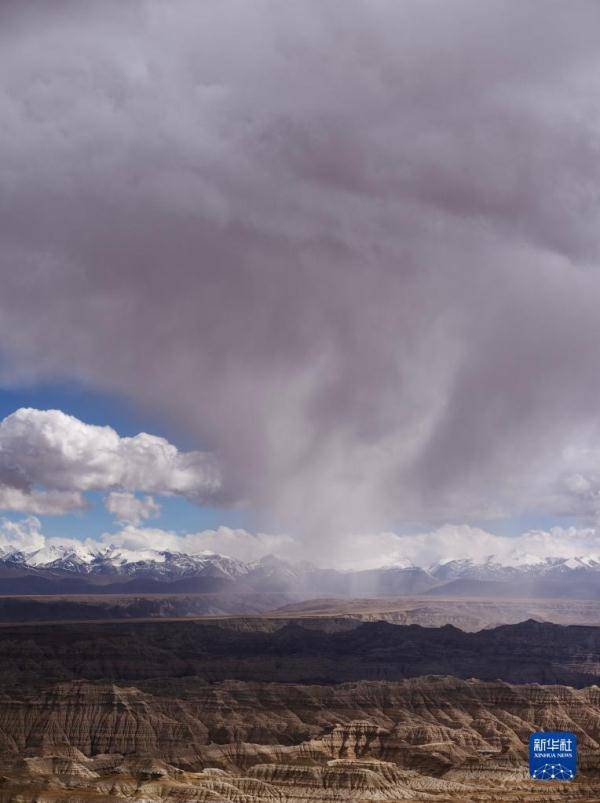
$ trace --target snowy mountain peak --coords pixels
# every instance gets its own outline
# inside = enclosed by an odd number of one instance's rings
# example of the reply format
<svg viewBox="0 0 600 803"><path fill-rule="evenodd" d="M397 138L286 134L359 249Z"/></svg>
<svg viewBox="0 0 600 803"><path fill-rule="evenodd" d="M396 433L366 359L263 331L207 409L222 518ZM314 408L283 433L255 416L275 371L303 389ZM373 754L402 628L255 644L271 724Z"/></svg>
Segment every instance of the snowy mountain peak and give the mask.
<svg viewBox="0 0 600 803"><path fill-rule="evenodd" d="M384 565L381 568L388 570L393 569L405 570L418 568L413 562L405 558L395 558L395 559Z"/></svg>
<svg viewBox="0 0 600 803"><path fill-rule="evenodd" d="M397 559L381 567L361 571L360 567L342 570L323 570L306 563L294 563L270 554L257 561L249 563L211 551L190 554L148 548L136 550L113 544L95 548L72 541L65 544L48 544L35 550L24 552L8 547L0 548L0 561L6 567L29 568L37 573L47 571L57 574L85 576L91 580L95 577L100 583L140 578L165 582L197 578L210 584L233 583L243 578L243 582L282 589L293 586L311 588L317 577L330 579L334 587L351 591L363 586L366 575L381 578L380 586L373 580L374 588L385 587L389 593L401 593L414 575L419 574L424 589L464 580L491 581L513 583L528 579L562 581L568 578L600 577L600 558L597 554L572 557L548 557L516 552L507 556L487 555L478 559L466 558L447 559L422 568L405 559Z"/></svg>
<svg viewBox="0 0 600 803"><path fill-rule="evenodd" d="M498 581L513 580L523 577L555 576L571 572L600 571L600 558L596 556L580 556L568 558L551 556L543 557L531 554L515 552L507 556L501 557L493 555L477 560L463 558L441 561L429 567L429 571L437 579L446 582L461 579L492 580Z"/></svg>
<svg viewBox="0 0 600 803"><path fill-rule="evenodd" d="M54 563L67 560L71 562L82 564L90 564L94 556L92 552L83 545L69 543L56 545L52 544L47 544L42 548L26 554L26 563L31 566L47 566Z"/></svg>

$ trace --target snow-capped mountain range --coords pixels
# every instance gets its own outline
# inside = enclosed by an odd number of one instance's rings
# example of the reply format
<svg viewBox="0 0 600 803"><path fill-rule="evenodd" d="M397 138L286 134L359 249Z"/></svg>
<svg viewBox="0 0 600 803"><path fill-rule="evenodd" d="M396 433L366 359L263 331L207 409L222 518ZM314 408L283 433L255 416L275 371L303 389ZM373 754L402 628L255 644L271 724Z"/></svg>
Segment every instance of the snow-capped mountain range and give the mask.
<svg viewBox="0 0 600 803"><path fill-rule="evenodd" d="M0 563L30 568L69 572L86 575L103 575L107 574L131 576L139 574L151 574L157 577L174 578L190 576L216 576L234 579L248 572L249 565L240 561L220 554L209 552L192 555L177 552L161 551L149 549L141 550L130 550L112 545L96 550L89 549L83 545L47 545L35 551L25 552L3 548L0 552Z"/></svg>
<svg viewBox="0 0 600 803"><path fill-rule="evenodd" d="M20 564L29 567L72 571L87 574L110 571L118 573L130 574L146 569L151 569L161 574L172 573L179 575L214 572L233 578L243 576L258 565L276 567L281 571L284 566L289 570L296 565L269 554L257 562L246 562L218 553L207 551L195 554L150 549L134 550L114 545L93 549L81 544L49 544L39 549L25 552L14 548L0 547L0 563ZM371 571L424 571L436 578L451 579L466 577L481 579L500 579L521 574L540 574L557 571L600 570L600 555L564 558L560 557L542 557L526 554L517 554L504 559L492 555L480 560L466 559L450 559L437 562L427 566L418 566L408 560L400 559ZM361 570L344 570L345 575ZM305 568L311 564L298 564Z"/></svg>
<svg viewBox="0 0 600 803"><path fill-rule="evenodd" d="M276 591L300 593L308 597L329 595L342 596L383 596L425 594L460 596L578 596L600 598L600 556L585 556L568 558L516 555L504 560L493 556L477 561L469 559L451 559L421 568L403 559L377 569L353 570L319 569L307 563L292 563L269 555L256 562L246 562L213 552L194 554L147 549L135 551L112 545L92 550L83 544L47 545L40 549L27 552L5 548L0 549L0 594L71 593L178 593Z"/></svg>
<svg viewBox="0 0 600 803"><path fill-rule="evenodd" d="M505 580L520 577L530 577L582 571L600 571L600 556L586 556L566 558L556 557L541 558L533 555L516 555L508 559L502 560L495 556L490 556L480 562L469 559L456 559L439 562L428 568L429 573L436 578L447 581L465 578L481 580Z"/></svg>

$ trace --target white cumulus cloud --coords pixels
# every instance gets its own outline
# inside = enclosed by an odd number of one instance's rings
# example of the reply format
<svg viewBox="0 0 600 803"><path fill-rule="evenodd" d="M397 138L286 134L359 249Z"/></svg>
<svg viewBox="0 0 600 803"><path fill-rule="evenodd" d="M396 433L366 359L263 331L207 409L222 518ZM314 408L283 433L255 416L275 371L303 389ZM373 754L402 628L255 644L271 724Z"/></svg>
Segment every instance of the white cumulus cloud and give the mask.
<svg viewBox="0 0 600 803"><path fill-rule="evenodd" d="M496 535L480 528L463 525L447 524L432 531L406 535L389 532L347 536L345 549L332 561L327 554L310 556L312 562L318 566L342 569L373 569L388 565L411 563L426 568L436 563L456 559L470 559L478 563L493 557L501 563L533 563L548 557L567 558L590 556L600 559L600 540L595 528L557 527L546 530L531 530L514 537ZM179 552L193 555L208 552L220 553L249 563L271 553L295 562L307 558L300 541L287 534L253 532L240 528L221 527L195 532L178 532L155 527L143 527L128 523L116 532L106 532L97 539L79 539L45 536L39 519L33 515L17 521L0 518L0 554L15 550L28 553L47 547L66 545L75 550L94 553L112 546L120 548L132 559L149 554L148 550Z"/></svg>
<svg viewBox="0 0 600 803"><path fill-rule="evenodd" d="M144 433L131 437L121 437L112 427L90 425L58 410L41 410L22 408L0 421L0 508L39 513L61 513L86 506L82 492L94 490L116 491L132 494L136 491L152 494L179 495L198 503L219 491L221 484L220 474L212 455L199 451L181 452L164 438ZM137 512L140 520L152 514L152 505L147 500ZM125 502L121 499L121 511Z"/></svg>
<svg viewBox="0 0 600 803"><path fill-rule="evenodd" d="M503 563L534 561L548 557L567 558L590 555L600 555L600 539L595 528L555 527L549 530L530 530L513 537L498 535L477 527L466 525L446 524L432 531L402 535L393 532L347 535L344 549L332 558L328 552L310 555L310 561L318 566L357 570L378 568L382 566L412 564L423 567L453 559L470 559L478 563L492 557ZM105 533L100 540L101 547L110 544L135 552L150 549L197 554L207 551L221 553L246 561L252 561L271 553L293 561L306 560L306 554L301 541L287 534L267 534L226 527L192 533L179 533L163 529L128 525L116 533Z"/></svg>
<svg viewBox="0 0 600 803"><path fill-rule="evenodd" d="M4 552L20 551L27 552L36 550L42 548L46 542L46 538L42 532L41 523L35 516L30 516L26 518L18 521L12 521L6 518L0 519L0 554Z"/></svg>
<svg viewBox="0 0 600 803"><path fill-rule="evenodd" d="M384 565L408 562L418 566L426 567L438 562L456 559L470 559L478 563L492 557L505 563L542 559L549 557L568 558L589 555L600 555L600 539L595 528L554 527L549 530L530 530L513 537L501 536L477 527L466 525L446 524L434 530L415 534L401 535L391 532L356 535L347 538L344 551L339 556L338 565L347 568L374 568Z"/></svg>
<svg viewBox="0 0 600 803"><path fill-rule="evenodd" d="M157 517L160 513L161 507L151 496L147 495L142 498L136 497L133 493L125 491L126 492L111 492L107 497L105 501L106 509L115 516L120 523L135 525L140 525L143 520Z"/></svg>
<svg viewBox="0 0 600 803"><path fill-rule="evenodd" d="M147 549L164 550L189 554L199 554L205 552L214 552L224 554L245 561L253 561L267 554L273 553L284 556L295 554L296 542L290 536L273 534L253 533L244 529L221 526L214 530L206 530L195 533L178 533L157 528L142 528L129 525L117 533L107 533L102 536L102 545L114 545L133 551L142 551Z"/></svg>

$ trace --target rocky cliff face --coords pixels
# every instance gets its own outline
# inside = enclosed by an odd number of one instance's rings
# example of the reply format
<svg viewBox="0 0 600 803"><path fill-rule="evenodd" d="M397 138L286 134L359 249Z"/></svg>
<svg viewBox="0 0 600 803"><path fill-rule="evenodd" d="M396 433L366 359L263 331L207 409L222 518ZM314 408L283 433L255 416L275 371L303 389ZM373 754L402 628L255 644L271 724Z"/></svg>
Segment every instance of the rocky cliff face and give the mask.
<svg viewBox="0 0 600 803"><path fill-rule="evenodd" d="M430 677L397 682L360 682L331 686L233 682L211 684L194 678L149 681L136 687L77 681L50 686L42 692L3 697L0 702L0 748L3 755L45 751L55 745L69 745L89 757L102 753L148 755L190 768L202 765L208 757L224 769L246 769L256 761L250 752L232 753L232 745L265 745L279 757L360 758L367 755L408 767L420 767L424 760L419 754L421 746L436 744L436 758L427 757L427 762L441 770L449 768L457 751L474 756L488 752L520 759L525 755L527 738L534 726L578 731L583 751L593 752L600 746L600 688L580 689L534 685L514 686L505 683Z"/></svg>
<svg viewBox="0 0 600 803"><path fill-rule="evenodd" d="M532 783L526 779L526 746L529 733L536 728L566 728L577 732L581 747L581 771L578 781L568 786L569 800L600 800L600 688L575 690L563 687L521 686L444 678L422 678L395 683L362 682L332 686L307 686L229 681L213 685L189 678L142 684L141 688L76 681L50 686L41 693L3 696L0 706L0 800L135 800L230 801L234 803L259 803L263 801L466 801L538 801L565 800L566 784Z"/></svg>

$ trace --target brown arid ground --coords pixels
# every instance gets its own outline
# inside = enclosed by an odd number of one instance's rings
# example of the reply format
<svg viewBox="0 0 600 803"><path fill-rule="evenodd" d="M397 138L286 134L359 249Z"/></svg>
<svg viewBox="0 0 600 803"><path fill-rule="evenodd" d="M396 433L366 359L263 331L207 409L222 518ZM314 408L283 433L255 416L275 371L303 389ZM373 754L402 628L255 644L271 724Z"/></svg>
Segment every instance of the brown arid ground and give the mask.
<svg viewBox="0 0 600 803"><path fill-rule="evenodd" d="M600 800L600 689L534 685L514 686L505 683L430 677L394 682L356 682L328 686L226 681L213 684L191 677L138 683L137 687L77 680L53 685L41 691L4 694L0 707L0 801L218 801L236 803L355 801L486 801L517 802ZM532 729L573 729L580 739L580 773L574 782L528 781L526 743Z"/></svg>
<svg viewBox="0 0 600 803"><path fill-rule="evenodd" d="M290 623L284 611L281 626L247 630L241 618L230 621L164 621L12 625L0 628L0 801L48 803L55 801L219 801L223 803L305 803L391 801L534 803L545 801L600 801L600 687L600 629L591 627L565 627L532 623L467 634L452 628L398 627L388 623L356 622L350 630L331 627L311 609L306 620ZM580 744L579 774L575 782L529 781L527 769L527 742L533 730L569 730L577 733ZM418 668L432 662L464 677L425 673ZM547 675L558 679L549 686L526 681ZM329 676L328 682L310 680L320 673Z"/></svg>

